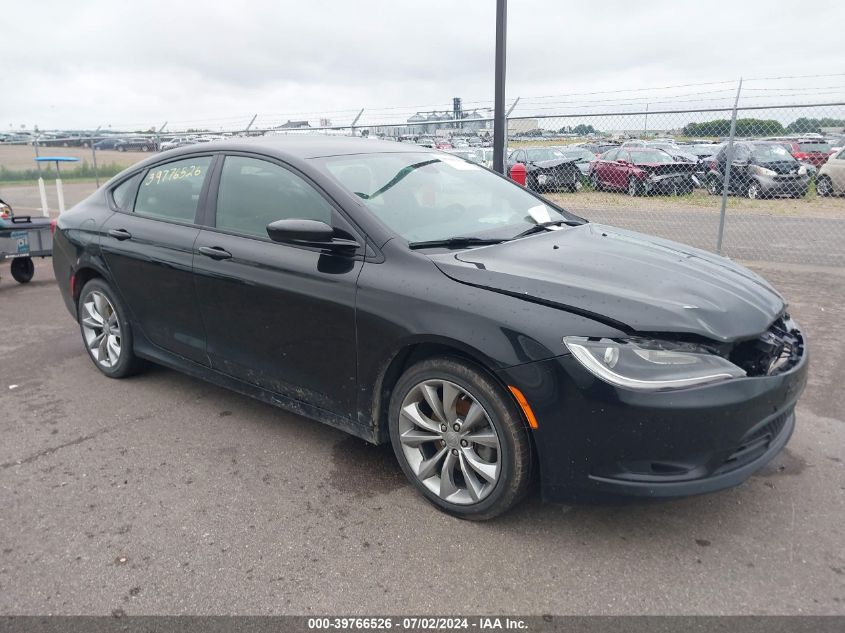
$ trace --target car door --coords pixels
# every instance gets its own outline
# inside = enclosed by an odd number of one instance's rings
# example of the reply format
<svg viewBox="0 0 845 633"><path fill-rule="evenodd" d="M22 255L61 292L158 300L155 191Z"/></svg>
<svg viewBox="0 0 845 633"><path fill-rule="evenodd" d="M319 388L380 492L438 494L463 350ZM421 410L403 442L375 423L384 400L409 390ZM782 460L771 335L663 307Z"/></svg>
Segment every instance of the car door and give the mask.
<svg viewBox="0 0 845 633"><path fill-rule="evenodd" d="M331 224L338 235L363 241L333 203L301 174L286 165L253 155L230 154L221 162L209 200L209 214L197 240L194 267L196 289L206 329L207 351L213 368L238 379L279 394L291 400L312 404L332 413L354 419L356 408L356 362L355 300L357 279L363 264L363 252L347 255L332 254L317 248L272 242L267 235L266 225L280 219L314 219Z"/></svg>
<svg viewBox="0 0 845 633"><path fill-rule="evenodd" d="M825 166L825 172L830 176L833 187L835 193L845 193L845 149L834 155L829 158Z"/></svg>
<svg viewBox="0 0 845 633"><path fill-rule="evenodd" d="M610 188L617 189L627 188L627 179L628 165L630 161L630 154L627 150L621 149L614 155L614 159L607 164L607 184Z"/></svg>
<svg viewBox="0 0 845 633"><path fill-rule="evenodd" d="M205 336L194 291L192 264L194 244L199 234L196 216L207 190L206 183L214 157L207 154L179 159L154 166L134 176L136 189L128 193L115 190L110 201L118 210L104 224L100 245L101 252L117 289L132 315L134 323L150 342L162 349L199 363L209 364L205 353Z"/></svg>
<svg viewBox="0 0 845 633"><path fill-rule="evenodd" d="M619 151L618 149L611 149L604 153L601 157L596 167L599 183L604 186L608 186L610 182L610 176L612 172L612 165Z"/></svg>

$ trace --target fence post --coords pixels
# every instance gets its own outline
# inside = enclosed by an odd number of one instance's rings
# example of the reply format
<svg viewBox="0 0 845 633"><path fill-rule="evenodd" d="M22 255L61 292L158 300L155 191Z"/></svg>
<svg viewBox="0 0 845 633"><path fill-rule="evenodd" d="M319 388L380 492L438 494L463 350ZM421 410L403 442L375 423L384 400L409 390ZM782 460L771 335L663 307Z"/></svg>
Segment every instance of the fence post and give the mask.
<svg viewBox="0 0 845 633"><path fill-rule="evenodd" d="M716 248L717 254L722 255L722 249L725 223L727 198L729 189L732 163L734 154L734 143L736 124L738 103L740 96L742 85L742 78L740 78L736 95L735 102L732 114L726 157L726 165L722 191L720 217Z"/></svg>
<svg viewBox="0 0 845 633"><path fill-rule="evenodd" d="M363 107L355 117L350 126L351 130L351 136L354 137L355 135L355 126L358 121L362 115L364 111Z"/></svg>
<svg viewBox="0 0 845 633"><path fill-rule="evenodd" d="M98 168L96 156L96 149L94 146L98 138L95 138L98 134L102 126L98 126L94 133L90 138L92 155L93 166L95 173L96 188L97 186L98 190L100 185L99 180Z"/></svg>
<svg viewBox="0 0 845 633"><path fill-rule="evenodd" d="M36 161L39 175L38 180L38 186L41 204L42 216L49 217L49 211L43 175L40 161ZM36 159L40 157L39 148L39 143L40 133L37 133L34 144Z"/></svg>
<svg viewBox="0 0 845 633"><path fill-rule="evenodd" d="M496 0L496 27L494 109L494 115L493 170L501 174L506 172L506 157L503 152L507 136L505 105L506 53L506 30L507 0Z"/></svg>

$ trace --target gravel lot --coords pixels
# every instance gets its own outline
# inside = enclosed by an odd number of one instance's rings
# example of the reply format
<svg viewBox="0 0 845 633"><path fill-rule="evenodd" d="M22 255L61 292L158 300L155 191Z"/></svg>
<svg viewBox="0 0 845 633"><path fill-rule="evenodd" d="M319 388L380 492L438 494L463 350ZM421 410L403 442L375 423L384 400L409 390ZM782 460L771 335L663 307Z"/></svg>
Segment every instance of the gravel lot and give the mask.
<svg viewBox="0 0 845 633"><path fill-rule="evenodd" d="M388 447L374 447L324 426L159 367L132 379L116 381L100 376L86 356L77 327L61 303L49 260L38 262L34 282L22 287L11 280L4 263L0 291L0 594L1 614L289 614L459 613L650 614L845 614L845 464L845 321L840 317L845 275L841 268L754 264L792 300L792 312L809 334L812 353L811 381L798 409L798 427L786 451L746 484L721 493L660 504L617 507L575 507L541 504L536 493L511 513L485 525L463 522L435 512L407 485Z"/></svg>

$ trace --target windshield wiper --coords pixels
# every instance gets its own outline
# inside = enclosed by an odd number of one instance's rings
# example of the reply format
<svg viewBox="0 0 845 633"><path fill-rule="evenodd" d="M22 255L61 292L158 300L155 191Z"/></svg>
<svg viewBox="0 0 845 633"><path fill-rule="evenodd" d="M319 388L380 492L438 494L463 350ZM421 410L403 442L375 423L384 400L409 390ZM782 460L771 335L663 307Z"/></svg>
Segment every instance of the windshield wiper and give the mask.
<svg viewBox="0 0 845 633"><path fill-rule="evenodd" d="M497 244L506 241L504 238L482 238L474 237L455 236L447 238L435 240L411 242L409 244L409 249L417 249L435 247L439 247L458 248L468 246L479 246Z"/></svg>
<svg viewBox="0 0 845 633"><path fill-rule="evenodd" d="M549 227L556 226L566 223L566 220L555 220L551 221L538 223L530 227L524 231L510 239L517 239L545 230L550 230Z"/></svg>

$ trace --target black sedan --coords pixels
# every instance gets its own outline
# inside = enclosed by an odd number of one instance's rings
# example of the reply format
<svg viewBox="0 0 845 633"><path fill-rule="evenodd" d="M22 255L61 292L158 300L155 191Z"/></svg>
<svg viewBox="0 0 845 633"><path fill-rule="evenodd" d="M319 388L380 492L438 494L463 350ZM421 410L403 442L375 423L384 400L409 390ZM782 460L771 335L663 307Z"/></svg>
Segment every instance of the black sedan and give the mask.
<svg viewBox="0 0 845 633"><path fill-rule="evenodd" d="M106 376L122 379L153 361L344 430L373 443L391 442L400 466L423 496L442 510L464 518L487 519L507 510L525 494L537 469L545 500L591 500L680 496L717 490L743 481L785 447L795 424L794 406L806 382L808 364L804 337L787 312L785 300L762 278L728 260L672 242L584 221L501 176L449 154L391 142L300 136L217 142L171 150L131 167L58 219L53 261L60 290L95 366Z"/></svg>
<svg viewBox="0 0 845 633"><path fill-rule="evenodd" d="M582 175L577 164L578 156L566 156L558 149L550 147L516 148L508 158L508 167L509 171L518 162L526 167L526 185L530 190L540 192L551 192L563 190L574 192L580 189L582 184Z"/></svg>

